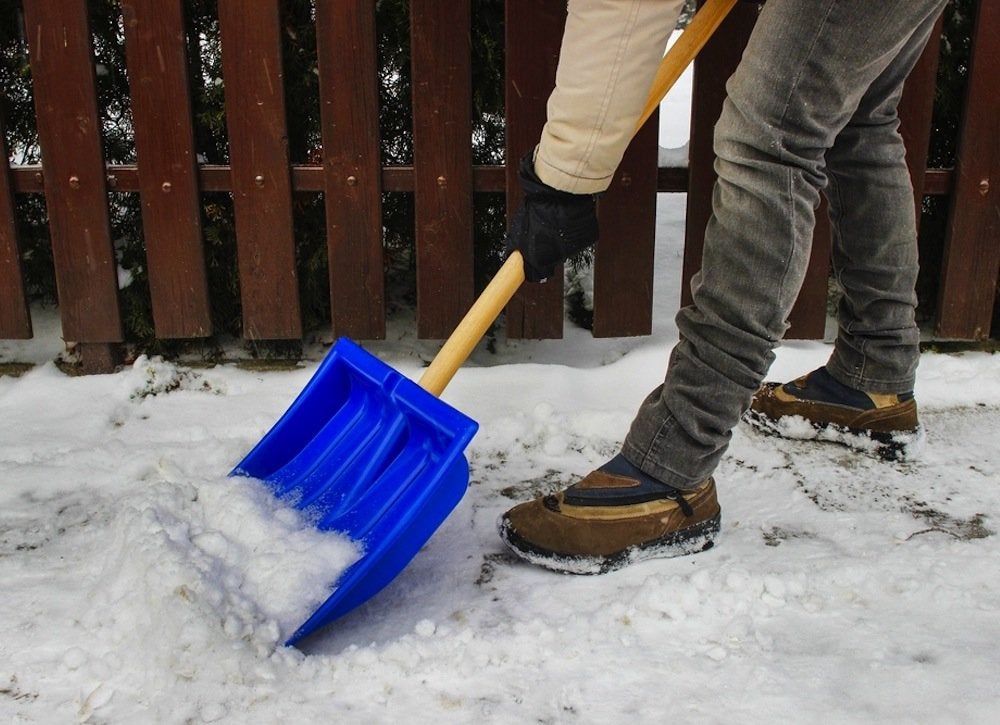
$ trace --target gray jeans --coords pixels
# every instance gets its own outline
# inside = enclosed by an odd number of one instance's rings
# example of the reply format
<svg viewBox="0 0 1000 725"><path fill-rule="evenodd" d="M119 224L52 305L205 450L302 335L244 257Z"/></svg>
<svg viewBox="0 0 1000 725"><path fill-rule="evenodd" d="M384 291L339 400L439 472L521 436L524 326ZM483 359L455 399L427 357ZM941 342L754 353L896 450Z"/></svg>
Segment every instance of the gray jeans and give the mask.
<svg viewBox="0 0 1000 725"><path fill-rule="evenodd" d="M827 368L840 382L871 392L891 393L912 390L918 357L918 331L914 320L917 255L914 204L896 112L904 81L920 54L946 0L766 0L740 66L727 84L728 97L715 131L717 181L713 196L713 213L706 230L702 271L692 280L693 304L676 315L681 339L672 352L664 382L644 400L623 445L623 455L646 472L680 488L695 486L713 473L738 422L770 366L807 268L820 190L828 194L834 231L833 267L844 293L839 312L839 333Z"/></svg>

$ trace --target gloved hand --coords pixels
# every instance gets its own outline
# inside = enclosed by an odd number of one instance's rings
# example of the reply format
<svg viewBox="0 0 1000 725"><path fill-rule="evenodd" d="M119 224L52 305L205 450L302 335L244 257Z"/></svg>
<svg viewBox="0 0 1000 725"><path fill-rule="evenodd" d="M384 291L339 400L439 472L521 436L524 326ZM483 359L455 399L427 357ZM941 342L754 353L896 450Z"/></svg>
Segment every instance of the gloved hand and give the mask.
<svg viewBox="0 0 1000 725"><path fill-rule="evenodd" d="M515 249L520 250L524 258L525 275L527 282L543 282L551 276L558 265L567 258L593 245L598 240L598 226L596 214L596 197L592 194L574 194L555 189L545 184L535 175L532 154L528 153L519 164L519 176L525 193L523 203L514 215L506 240L507 256Z"/></svg>

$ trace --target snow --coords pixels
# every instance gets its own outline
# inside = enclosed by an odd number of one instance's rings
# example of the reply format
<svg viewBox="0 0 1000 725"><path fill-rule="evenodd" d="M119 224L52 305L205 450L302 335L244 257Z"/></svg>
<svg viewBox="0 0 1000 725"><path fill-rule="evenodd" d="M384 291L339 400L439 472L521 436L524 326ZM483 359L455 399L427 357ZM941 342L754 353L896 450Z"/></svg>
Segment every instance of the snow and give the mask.
<svg viewBox="0 0 1000 725"><path fill-rule="evenodd" d="M494 530L497 516L518 501L563 487L614 454L639 402L660 379L676 333L685 197L660 195L653 336L598 340L568 323L563 341L496 341L496 352L479 347L442 396L482 426L467 450L471 486L460 504L406 569L379 595L294 649L281 645L360 551L341 535L322 535L254 482L226 475L299 393L318 364L318 353L295 370L259 372L228 365L207 368L143 357L117 375L67 377L51 362L63 347L53 310L34 309L35 341L0 343L0 360L37 363L20 378L0 377L0 720L12 723L534 722L580 723L995 722L1000 707L995 684L1000 673L1000 555L994 509L1000 502L997 426L1000 422L1000 358L986 353L923 354L915 389L928 439L918 461L886 463L829 443L766 438L741 425L717 474L724 529L716 548L694 556L645 562L602 577L561 576L519 562L506 553ZM386 341L364 344L376 356L415 380L437 345L413 339L412 325L396 320ZM788 342L779 351L771 379L790 379L823 363L831 348L824 342Z"/></svg>

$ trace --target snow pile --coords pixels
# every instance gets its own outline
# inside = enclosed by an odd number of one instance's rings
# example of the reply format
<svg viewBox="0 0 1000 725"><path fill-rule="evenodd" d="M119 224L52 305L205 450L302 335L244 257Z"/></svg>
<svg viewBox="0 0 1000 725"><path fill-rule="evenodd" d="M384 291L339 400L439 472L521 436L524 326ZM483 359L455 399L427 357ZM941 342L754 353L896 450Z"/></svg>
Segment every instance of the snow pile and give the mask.
<svg viewBox="0 0 1000 725"><path fill-rule="evenodd" d="M116 503L117 513L108 521L105 539L93 549L89 563L94 575L77 623L90 647L73 646L62 659L84 685L79 714L100 713L105 706L118 717L142 714L151 704L148 693L165 697L163 716L177 717L186 683L196 680L223 689L240 671L235 665L241 658L266 664L287 636L325 599L340 572L358 555L351 544L340 537L319 534L290 510L282 508L265 488L254 481L221 479L187 482L167 467L161 481L149 482ZM290 653L278 651L278 661L286 660Z"/></svg>
<svg viewBox="0 0 1000 725"><path fill-rule="evenodd" d="M50 365L29 374L4 396L6 420L19 419L28 426L28 436L6 435L2 461L7 468L48 470L59 472L55 477L5 476L0 568L8 611L16 612L15 632L3 631L3 642L25 646L39 638L45 644L45 667L30 667L27 674L70 684L74 712L84 721L155 716L155 720L216 719L228 711L223 701L204 706L188 694L192 681L220 692L247 677L244 669L250 661L259 675L300 658L281 644L330 593L341 572L361 554L353 543L340 536L317 532L298 512L283 506L261 483L245 478L228 478L223 471L200 472L182 452L191 442L157 448L158 433L146 439L140 464L132 466L119 437L149 421L151 403L190 389L195 400L224 394L225 385L161 360L140 358L130 369L112 377L66 380ZM101 478L102 472L73 462L82 452L103 448L103 476L120 466L128 471L123 479ZM86 426L60 417L60 410L89 409ZM41 428L30 421L47 415L54 445L35 435ZM8 690L17 693L26 674L10 674ZM22 389L29 394L21 403L37 402L23 409L16 400ZM96 387L77 402L72 395Z"/></svg>

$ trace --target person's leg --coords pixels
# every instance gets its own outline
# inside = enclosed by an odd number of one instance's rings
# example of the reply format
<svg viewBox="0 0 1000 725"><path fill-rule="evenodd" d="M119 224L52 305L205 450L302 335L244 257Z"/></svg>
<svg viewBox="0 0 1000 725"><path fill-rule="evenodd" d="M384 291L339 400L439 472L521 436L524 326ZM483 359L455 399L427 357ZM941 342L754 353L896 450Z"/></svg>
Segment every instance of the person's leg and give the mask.
<svg viewBox="0 0 1000 725"><path fill-rule="evenodd" d="M715 135L718 179L713 196L713 214L706 231L702 269L692 282L694 304L678 312L677 321L682 338L672 353L665 380L643 403L624 443L623 455L646 473L681 489L695 486L715 469L739 420L773 360L773 350L787 328L787 317L798 293L808 262L816 206L826 181L825 158L875 82L909 48L915 31L941 10L943 0L901 0L873 3L863 0L767 0L739 67L727 85L728 95Z"/></svg>
<svg viewBox="0 0 1000 725"><path fill-rule="evenodd" d="M684 0L571 0L557 74L557 85L549 100L547 123L534 155L532 169L539 181L563 192L592 195L607 188L631 138ZM641 482L632 477L640 474L620 456L568 490L519 505L502 515L497 525L502 539L518 556L561 572L600 573L645 558L697 551L709 547L719 527L720 514L714 486L709 482L696 493L683 493L654 481ZM619 504L628 507L631 516L623 521L615 509Z"/></svg>
<svg viewBox="0 0 1000 725"><path fill-rule="evenodd" d="M693 281L694 305L677 313L682 340L674 349L664 383L649 396L636 417L619 456L564 491L516 506L499 518L500 537L519 557L564 572L601 572L647 558L692 553L712 546L721 516L711 475L728 442L730 435L769 366L805 272L819 191L826 184L824 157L859 106L868 89L904 49L914 30L939 9L943 0L898 0L876 4L863 0L768 0L741 64L728 85L729 95L716 132L717 171L713 216L707 228L702 272Z"/></svg>
<svg viewBox="0 0 1000 725"><path fill-rule="evenodd" d="M597 193L606 189L633 135L668 40L685 0L570 0L557 71L556 85L547 103L547 121L535 154L535 173L546 184L559 190L577 194Z"/></svg>
<svg viewBox="0 0 1000 725"><path fill-rule="evenodd" d="M887 458L909 458L919 451L922 438L913 391L915 370L919 357L919 332L915 322L917 259L915 209L903 143L898 131L897 108L904 80L918 59L934 26L934 15L914 31L904 49L870 87L853 116L826 155L830 207L834 233L833 268L843 292L839 308L839 330L833 354L826 366L785 384L767 383L756 393L745 420L761 431L791 438L817 438L844 444Z"/></svg>
<svg viewBox="0 0 1000 725"><path fill-rule="evenodd" d="M839 329L835 349L827 368L835 379L855 389L878 393L912 392L919 353L919 333L915 320L916 295L915 288L918 268L916 218L911 182L905 159L905 149L898 128L897 108L904 82L923 51L936 19L932 14L913 33L905 47L869 89L856 112L827 155L828 191L834 236L833 253L834 272L843 292L838 313Z"/></svg>

